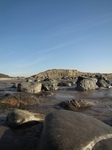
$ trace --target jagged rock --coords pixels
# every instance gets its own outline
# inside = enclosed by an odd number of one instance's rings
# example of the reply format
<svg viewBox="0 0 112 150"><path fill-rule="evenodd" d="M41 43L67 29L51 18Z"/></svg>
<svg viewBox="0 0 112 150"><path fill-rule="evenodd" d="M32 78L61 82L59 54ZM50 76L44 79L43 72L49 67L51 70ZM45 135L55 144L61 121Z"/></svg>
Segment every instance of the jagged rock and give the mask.
<svg viewBox="0 0 112 150"><path fill-rule="evenodd" d="M90 107L94 105L94 103L86 100L75 99L71 99L73 100L64 101L58 104L60 105L57 105L64 109L76 111L77 109L82 108Z"/></svg>
<svg viewBox="0 0 112 150"><path fill-rule="evenodd" d="M37 93L41 92L42 84L40 83L32 82L34 83L26 82L22 82L18 84L18 88L17 89L18 91L22 91L32 93Z"/></svg>
<svg viewBox="0 0 112 150"><path fill-rule="evenodd" d="M33 113L25 110L15 109L7 115L6 119L8 126L13 127L11 128L15 127L14 128L26 123L33 121L39 122L43 122L45 117L43 114L37 113Z"/></svg>

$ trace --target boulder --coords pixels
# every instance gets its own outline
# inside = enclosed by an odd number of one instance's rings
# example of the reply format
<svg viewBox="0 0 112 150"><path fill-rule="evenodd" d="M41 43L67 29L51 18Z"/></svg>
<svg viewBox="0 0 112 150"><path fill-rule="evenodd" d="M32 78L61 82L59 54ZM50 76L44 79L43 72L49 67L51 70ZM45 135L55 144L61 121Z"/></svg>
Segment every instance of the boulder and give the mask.
<svg viewBox="0 0 112 150"><path fill-rule="evenodd" d="M32 82L34 83L28 82L22 82L18 84L18 86L17 90L19 91L28 92L34 94L32 93L37 93L41 92L42 84L40 83Z"/></svg>
<svg viewBox="0 0 112 150"><path fill-rule="evenodd" d="M28 109L29 108L33 108L38 106L38 102L40 101L38 97L29 93L23 92L17 92L19 93L7 94L5 96L1 96L0 99L0 108L6 109L9 108L19 108L23 109L26 108Z"/></svg>
<svg viewBox="0 0 112 150"><path fill-rule="evenodd" d="M102 146L105 145L105 150L110 150L112 141L111 142L112 136L112 128L109 126L100 121L89 116L87 116L83 114L70 111L61 110L59 111L55 111L47 115L45 119L44 124L41 122L33 125L27 126L20 126L17 128L11 128L11 129L5 126L0 127L0 150L23 150L21 149L28 150L88 150L86 149L93 150L98 150L98 147L100 150L104 150ZM23 118L22 122L25 119Z"/></svg>
<svg viewBox="0 0 112 150"><path fill-rule="evenodd" d="M41 92L42 84L40 83L34 83L32 89L33 87L33 93L37 93Z"/></svg>
<svg viewBox="0 0 112 150"><path fill-rule="evenodd" d="M97 83L97 79L95 78L89 78L79 77L77 81L77 85L76 89L80 91L83 91L96 89L99 87L95 84Z"/></svg>
<svg viewBox="0 0 112 150"><path fill-rule="evenodd" d="M42 90L45 91L58 90L57 83L49 81L44 81L46 82L42 82Z"/></svg>
<svg viewBox="0 0 112 150"><path fill-rule="evenodd" d="M109 82L105 81L107 80L102 79L98 79L97 85L100 87L109 88L110 86Z"/></svg>
<svg viewBox="0 0 112 150"><path fill-rule="evenodd" d="M44 116L43 114L38 113L34 113L24 110L19 109L15 109L7 115L6 119L8 126L12 127L13 128L17 127L26 123L35 121L38 122L43 122L45 117Z"/></svg>
<svg viewBox="0 0 112 150"><path fill-rule="evenodd" d="M87 116L83 114L70 111L66 111L62 110L60 111L51 113L46 116L43 130L37 146L37 150L88 150L86 149L92 150L96 144L97 143L104 139L107 139L112 138L112 128L109 126L89 116Z"/></svg>
<svg viewBox="0 0 112 150"><path fill-rule="evenodd" d="M60 82L59 81L58 86L70 86L68 87L72 86L72 83L70 82Z"/></svg>
<svg viewBox="0 0 112 150"><path fill-rule="evenodd" d="M82 108L90 107L94 105L95 104L91 102L86 100L76 99L71 99L73 100L64 101L58 104L60 105L57 105L64 109L69 110L77 111L75 110Z"/></svg>
<svg viewBox="0 0 112 150"><path fill-rule="evenodd" d="M103 75L99 74L100 75L96 75L97 81L98 88L99 87L109 88L111 85L110 81Z"/></svg>
<svg viewBox="0 0 112 150"><path fill-rule="evenodd" d="M12 88L17 88L18 87L18 83L13 83Z"/></svg>
<svg viewBox="0 0 112 150"><path fill-rule="evenodd" d="M40 136L42 130L43 124L44 123L39 123L30 125L27 126L26 124L26 126L13 129L8 128L8 127L3 126L1 127L0 125L0 150L35 150L36 144Z"/></svg>

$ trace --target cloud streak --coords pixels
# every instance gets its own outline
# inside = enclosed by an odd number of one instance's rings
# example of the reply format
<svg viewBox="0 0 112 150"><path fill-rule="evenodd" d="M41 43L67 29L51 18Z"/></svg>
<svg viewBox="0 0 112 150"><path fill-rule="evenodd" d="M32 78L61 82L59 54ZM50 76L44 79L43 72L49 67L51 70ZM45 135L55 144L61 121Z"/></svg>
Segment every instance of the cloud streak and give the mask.
<svg viewBox="0 0 112 150"><path fill-rule="evenodd" d="M60 45L49 48L41 50L41 53L46 53L51 52L57 50L61 48L64 48L65 47L76 43L89 38L93 36L93 34L88 35L79 37L78 38L66 43L64 43Z"/></svg>

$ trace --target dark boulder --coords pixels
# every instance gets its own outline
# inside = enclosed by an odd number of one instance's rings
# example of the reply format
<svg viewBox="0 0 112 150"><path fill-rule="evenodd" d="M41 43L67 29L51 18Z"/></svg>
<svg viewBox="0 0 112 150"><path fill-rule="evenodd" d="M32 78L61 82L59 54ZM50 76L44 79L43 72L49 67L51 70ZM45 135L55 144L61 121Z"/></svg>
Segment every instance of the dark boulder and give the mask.
<svg viewBox="0 0 112 150"><path fill-rule="evenodd" d="M104 139L108 139L112 137L112 128L109 126L89 116L83 115L84 114L74 112L61 110L61 111L51 113L47 115L45 121L43 130L40 138L38 142L37 150L84 150L88 149L92 150L93 148L96 144L97 143Z"/></svg>
<svg viewBox="0 0 112 150"><path fill-rule="evenodd" d="M94 103L90 102L91 101L77 99L71 99L73 100L64 101L60 103L59 104L58 106L64 109L69 110L76 111L78 109L83 108L90 107L94 105Z"/></svg>

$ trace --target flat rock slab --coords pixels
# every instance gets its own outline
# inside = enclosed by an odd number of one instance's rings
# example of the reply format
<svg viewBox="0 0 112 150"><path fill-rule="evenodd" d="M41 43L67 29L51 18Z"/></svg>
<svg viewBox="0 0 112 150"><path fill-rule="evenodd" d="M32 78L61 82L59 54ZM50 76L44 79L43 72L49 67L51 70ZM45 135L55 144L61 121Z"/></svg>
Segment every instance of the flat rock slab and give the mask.
<svg viewBox="0 0 112 150"><path fill-rule="evenodd" d="M91 117L84 115L80 113L72 112L63 110L59 110L61 111L51 113L47 115L45 121L43 131L39 140L37 150L88 150L92 150L95 145L95 144L104 139L107 139L112 138L112 128L109 126Z"/></svg>

